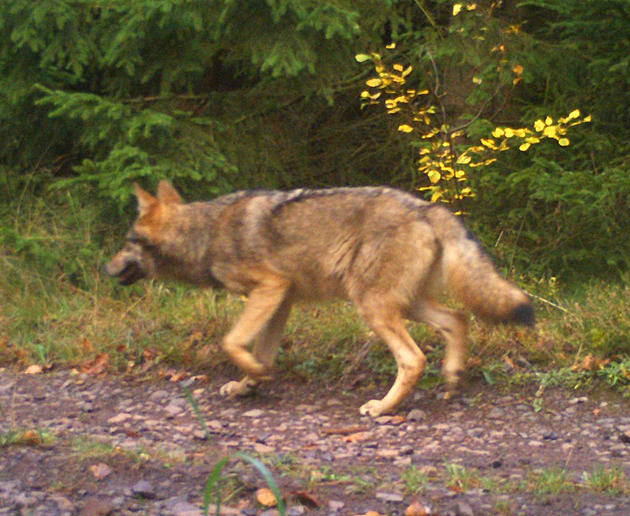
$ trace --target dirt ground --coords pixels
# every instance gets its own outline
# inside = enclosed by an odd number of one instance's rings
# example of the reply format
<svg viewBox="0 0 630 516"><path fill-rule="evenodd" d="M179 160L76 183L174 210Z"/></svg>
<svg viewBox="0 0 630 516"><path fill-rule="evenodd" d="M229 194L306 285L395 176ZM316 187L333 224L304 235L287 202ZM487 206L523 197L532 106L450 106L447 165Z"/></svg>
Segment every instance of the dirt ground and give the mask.
<svg viewBox="0 0 630 516"><path fill-rule="evenodd" d="M358 408L367 400L383 394L388 387L356 384L351 390L285 378L265 385L257 395L232 401L220 397L217 390L228 377L185 379L209 428L206 435L179 382L167 378L130 376L93 377L62 370L32 375L0 369L0 515L127 515L136 514L193 516L202 514L204 486L212 467L227 454L242 450L262 459L270 468L278 482L290 515L361 515L373 511L384 514L480 516L496 514L535 515L630 515L630 403L610 392L545 391L541 410L534 410L534 389L502 391L484 384L470 384L461 399L442 401L439 391L419 391L394 415L373 420L359 415ZM223 513L273 516L278 512L257 502L266 483L253 466L233 458L224 471ZM604 475L607 471L624 481L619 485Z"/></svg>

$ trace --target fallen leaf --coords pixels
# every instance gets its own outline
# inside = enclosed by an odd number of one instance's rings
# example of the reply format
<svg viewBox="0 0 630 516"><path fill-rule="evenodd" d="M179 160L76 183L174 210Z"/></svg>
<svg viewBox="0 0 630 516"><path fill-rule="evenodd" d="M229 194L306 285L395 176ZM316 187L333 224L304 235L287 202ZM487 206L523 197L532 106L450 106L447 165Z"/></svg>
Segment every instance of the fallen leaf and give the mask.
<svg viewBox="0 0 630 516"><path fill-rule="evenodd" d="M358 516L383 516L385 515L381 515L379 512L375 511L369 511L362 515L355 515Z"/></svg>
<svg viewBox="0 0 630 516"><path fill-rule="evenodd" d="M266 507L274 507L277 503L276 497L272 491L268 488L261 488L256 491L255 495L257 502Z"/></svg>
<svg viewBox="0 0 630 516"><path fill-rule="evenodd" d="M145 348L142 354L145 361L152 361L156 359L159 355L159 354L155 349L151 348Z"/></svg>
<svg viewBox="0 0 630 516"><path fill-rule="evenodd" d="M42 437L40 433L34 430L27 430L20 436L19 443L28 446L35 446L39 445L43 443Z"/></svg>
<svg viewBox="0 0 630 516"><path fill-rule="evenodd" d="M307 492L303 491L293 491L288 495L296 498L304 505L308 506L312 508L320 508L321 504L319 500L313 495Z"/></svg>
<svg viewBox="0 0 630 516"><path fill-rule="evenodd" d="M43 366L36 364L30 365L32 366L27 367L24 373L33 375L36 374L41 374L44 370Z"/></svg>
<svg viewBox="0 0 630 516"><path fill-rule="evenodd" d="M503 358L504 364L507 371L512 371L516 369L516 366L513 360L507 355L506 354Z"/></svg>
<svg viewBox="0 0 630 516"><path fill-rule="evenodd" d="M110 357L108 353L101 353L92 360L85 363L81 366L81 372L85 374L92 375L97 375L101 374L105 372L109 366L110 362Z"/></svg>
<svg viewBox="0 0 630 516"><path fill-rule="evenodd" d="M352 434L345 436L342 438L343 442L347 442L352 443L358 442L369 439L373 436L373 434L369 432L357 432Z"/></svg>
<svg viewBox="0 0 630 516"><path fill-rule="evenodd" d="M426 507L418 502L419 501L414 501L406 508L405 512L405 516L426 516L429 514Z"/></svg>
<svg viewBox="0 0 630 516"><path fill-rule="evenodd" d="M94 349L94 348L93 344L89 338L83 337L80 342L81 351L85 354L89 354L93 353Z"/></svg>

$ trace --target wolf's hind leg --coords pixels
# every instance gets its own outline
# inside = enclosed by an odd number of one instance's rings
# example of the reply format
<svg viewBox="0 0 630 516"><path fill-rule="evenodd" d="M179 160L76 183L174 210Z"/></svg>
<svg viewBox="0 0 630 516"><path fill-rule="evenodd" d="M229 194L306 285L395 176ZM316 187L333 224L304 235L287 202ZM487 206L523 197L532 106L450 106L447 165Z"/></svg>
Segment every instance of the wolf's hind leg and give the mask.
<svg viewBox="0 0 630 516"><path fill-rule="evenodd" d="M442 369L449 395L457 392L459 381L464 372L467 349L467 331L468 327L467 320L464 314L431 301L422 301L412 308L408 318L421 322L425 322L437 329L446 341L445 354Z"/></svg>
<svg viewBox="0 0 630 516"><path fill-rule="evenodd" d="M234 326L223 340L222 346L235 364L248 375L257 378L263 376L268 366L266 359L257 357L248 350L249 345L270 323L289 294L289 284L285 281L278 278L274 282L270 279L254 288L250 293L244 310ZM269 349L267 344L261 349Z"/></svg>
<svg viewBox="0 0 630 516"><path fill-rule="evenodd" d="M360 313L379 337L384 341L394 355L398 370L394 384L384 398L380 400L372 400L363 405L360 409L360 414L374 417L391 412L406 398L424 372L426 365L426 357L410 336L405 327L405 322L402 316L398 311L391 309L385 301L381 300L376 307L367 307L364 302L359 308Z"/></svg>
<svg viewBox="0 0 630 516"><path fill-rule="evenodd" d="M271 369L275 361L284 328L291 309L292 301L291 296L286 296L268 323L255 338L253 349L253 356L257 361L265 366L267 370ZM260 380L247 375L239 381L231 381L222 386L220 390L220 394L228 397L248 395L257 385Z"/></svg>

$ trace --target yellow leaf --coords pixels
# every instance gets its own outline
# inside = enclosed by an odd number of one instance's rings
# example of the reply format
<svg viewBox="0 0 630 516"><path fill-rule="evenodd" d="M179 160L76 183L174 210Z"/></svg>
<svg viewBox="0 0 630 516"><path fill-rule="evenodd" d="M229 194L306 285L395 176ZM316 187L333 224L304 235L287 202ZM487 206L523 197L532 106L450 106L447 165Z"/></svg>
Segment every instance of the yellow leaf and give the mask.
<svg viewBox="0 0 630 516"><path fill-rule="evenodd" d="M440 181L441 177L441 173L434 169L432 169L427 172L427 176L428 176L430 181L434 184Z"/></svg>
<svg viewBox="0 0 630 516"><path fill-rule="evenodd" d="M464 170L458 170L456 171L455 172L455 177L458 179L466 180L465 179L466 174Z"/></svg>
<svg viewBox="0 0 630 516"><path fill-rule="evenodd" d="M580 115L581 114L579 109L575 109L568 115L567 119L570 120L574 119L579 117Z"/></svg>
<svg viewBox="0 0 630 516"><path fill-rule="evenodd" d="M370 60L370 56L366 54L358 54L356 55L355 56L355 60L360 63Z"/></svg>
<svg viewBox="0 0 630 516"><path fill-rule="evenodd" d="M393 69L399 72L401 72L405 69L404 68L401 64L394 64L393 67Z"/></svg>
<svg viewBox="0 0 630 516"><path fill-rule="evenodd" d="M508 138L512 138L515 134L514 130L510 128L505 128L505 136Z"/></svg>
<svg viewBox="0 0 630 516"><path fill-rule="evenodd" d="M399 107L395 107L393 108L389 108L387 112L389 113L387 114L394 114L401 111L401 108Z"/></svg>
<svg viewBox="0 0 630 516"><path fill-rule="evenodd" d="M443 197L443 192L438 190L437 190L435 191L434 191L431 197L431 202L435 202L441 198Z"/></svg>
<svg viewBox="0 0 630 516"><path fill-rule="evenodd" d="M374 78L366 81L366 85L370 87L377 87L381 85L382 83L381 79L375 78Z"/></svg>
<svg viewBox="0 0 630 516"><path fill-rule="evenodd" d="M407 68L402 72L402 76L405 77L409 75L412 72L413 68L412 66L408 66L408 68Z"/></svg>
<svg viewBox="0 0 630 516"><path fill-rule="evenodd" d="M529 149L531 145L532 144L525 142L527 143L524 143L519 146L519 150L521 151L525 151Z"/></svg>
<svg viewBox="0 0 630 516"><path fill-rule="evenodd" d="M483 80L481 78L477 77L473 77L472 82L477 85L482 84Z"/></svg>
<svg viewBox="0 0 630 516"><path fill-rule="evenodd" d="M399 131L409 133L413 131L413 127L407 124L403 124L398 127L398 129Z"/></svg>
<svg viewBox="0 0 630 516"><path fill-rule="evenodd" d="M481 139L481 142L484 146L493 150L495 150L498 148L497 147L494 140L490 139ZM501 133L502 134L503 134L502 130ZM493 131L493 135L495 135L494 133Z"/></svg>
<svg viewBox="0 0 630 516"><path fill-rule="evenodd" d="M558 140L558 144L561 146L567 146L571 143L570 142L567 138L562 138Z"/></svg>
<svg viewBox="0 0 630 516"><path fill-rule="evenodd" d="M276 505L277 501L275 496L272 491L268 488L261 488L256 491L256 498L258 502L262 505L266 507L272 507Z"/></svg>
<svg viewBox="0 0 630 516"><path fill-rule="evenodd" d="M552 124L553 123L553 119L551 117L547 116L545 120L545 124L548 126Z"/></svg>
<svg viewBox="0 0 630 516"><path fill-rule="evenodd" d="M519 76L523 74L524 68L522 65L518 64L516 65L514 65L512 69L513 73L514 73Z"/></svg>
<svg viewBox="0 0 630 516"><path fill-rule="evenodd" d="M582 120L585 122L590 122L592 121L592 117L593 116L589 115L587 116Z"/></svg>
<svg viewBox="0 0 630 516"><path fill-rule="evenodd" d="M498 127L492 132L492 136L496 138L502 137L505 133L503 129L499 127ZM483 144L483 139L482 142Z"/></svg>
<svg viewBox="0 0 630 516"><path fill-rule="evenodd" d="M534 127L537 132L540 132L544 130L545 124L542 120L536 120L535 124L534 122Z"/></svg>
<svg viewBox="0 0 630 516"><path fill-rule="evenodd" d="M476 9L477 8L477 4L473 3L467 5L466 8L468 11L472 11Z"/></svg>
<svg viewBox="0 0 630 516"><path fill-rule="evenodd" d="M452 10L453 16L457 16L461 11L462 7L462 4L458 3L453 5L453 12Z"/></svg>
<svg viewBox="0 0 630 516"><path fill-rule="evenodd" d="M459 156L456 162L459 164L469 164L472 158L469 156L465 154L463 154Z"/></svg>
<svg viewBox="0 0 630 516"><path fill-rule="evenodd" d="M552 138L556 136L557 132L557 127L555 126L547 125L543 131L543 135L547 137L551 137Z"/></svg>
<svg viewBox="0 0 630 516"><path fill-rule="evenodd" d="M393 42L392 43L386 46L385 48L388 49L394 49L396 48L396 44L397 43Z"/></svg>

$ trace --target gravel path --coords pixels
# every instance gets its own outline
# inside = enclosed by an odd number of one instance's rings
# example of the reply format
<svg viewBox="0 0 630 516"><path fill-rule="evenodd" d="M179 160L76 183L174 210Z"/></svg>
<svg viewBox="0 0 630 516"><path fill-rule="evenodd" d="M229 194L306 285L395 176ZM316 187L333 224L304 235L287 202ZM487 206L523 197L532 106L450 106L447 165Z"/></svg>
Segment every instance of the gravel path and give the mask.
<svg viewBox="0 0 630 516"><path fill-rule="evenodd" d="M92 516L140 514L190 516L202 515L203 488L212 466L227 453L242 450L264 459L277 478L291 514L385 514L477 516L495 514L554 515L570 512L575 515L630 515L630 404L611 393L590 393L557 390L544 393L542 410L534 411L533 391L505 393L484 385L469 385L464 398L445 402L434 392L419 391L397 414L372 420L358 415L358 407L365 401L385 390L371 386L346 392L339 386L330 389L290 379L267 385L257 396L236 400L221 399L217 392L224 379L187 379L211 433L208 439L178 383L164 379L111 376L96 378L67 371L30 375L0 370L0 515L77 515ZM273 516L277 511L258 505L256 490L267 484L251 466L233 459L226 470L226 489L234 494L225 501L224 513Z"/></svg>

